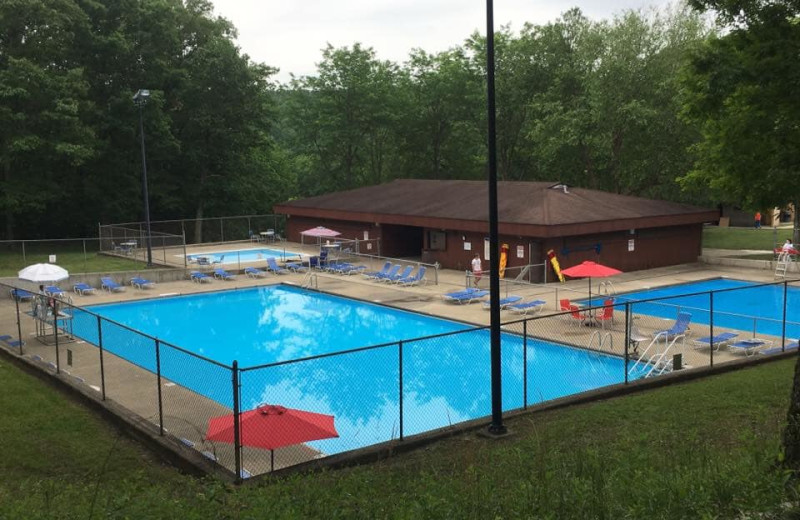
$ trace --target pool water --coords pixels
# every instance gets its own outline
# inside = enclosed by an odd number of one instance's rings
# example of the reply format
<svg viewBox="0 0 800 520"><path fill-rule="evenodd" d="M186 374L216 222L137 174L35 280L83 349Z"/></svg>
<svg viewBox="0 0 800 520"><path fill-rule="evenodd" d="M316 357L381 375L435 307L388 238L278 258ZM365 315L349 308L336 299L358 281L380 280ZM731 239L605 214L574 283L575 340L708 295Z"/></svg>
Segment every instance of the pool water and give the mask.
<svg viewBox="0 0 800 520"><path fill-rule="evenodd" d="M674 319L680 310L692 313L692 323L710 324L710 298L708 293L686 296L682 295L708 291L722 291L714 294L713 304L715 333L721 329L733 329L761 335L781 336L784 304L784 288L782 284L772 285L759 285L754 282L721 278L619 294L616 298L617 303L658 298L664 298L659 302L634 303L631 312L670 319ZM800 325L797 321L795 309L800 305L800 288L788 286L787 291L786 336L792 338L800 337Z"/></svg>
<svg viewBox="0 0 800 520"><path fill-rule="evenodd" d="M326 453L336 453L398 438L401 396L404 435L423 432L491 414L489 331L452 321L288 286L271 286L95 306L90 311L226 365L236 360L244 368L271 363L281 364L241 372L241 407L246 411L264 402L334 415L340 438L309 443ZM624 381L626 364L620 358L534 339L503 334L503 409L508 410ZM232 408L231 370L190 356L175 349L160 348L162 376ZM154 343L124 327L103 322L103 347L155 373ZM74 318L75 334L96 345L96 317L78 311ZM293 362L298 358L336 353L343 350L394 342L387 346ZM462 332L426 339L411 339L455 332Z"/></svg>
<svg viewBox="0 0 800 520"><path fill-rule="evenodd" d="M208 259L209 263L232 264L263 261L268 257L274 257L280 260L295 259L300 259L303 255L297 252L265 248L258 248L256 249L249 249L218 251L206 253L199 253L186 255L187 260L191 263L197 262L198 257L204 257Z"/></svg>

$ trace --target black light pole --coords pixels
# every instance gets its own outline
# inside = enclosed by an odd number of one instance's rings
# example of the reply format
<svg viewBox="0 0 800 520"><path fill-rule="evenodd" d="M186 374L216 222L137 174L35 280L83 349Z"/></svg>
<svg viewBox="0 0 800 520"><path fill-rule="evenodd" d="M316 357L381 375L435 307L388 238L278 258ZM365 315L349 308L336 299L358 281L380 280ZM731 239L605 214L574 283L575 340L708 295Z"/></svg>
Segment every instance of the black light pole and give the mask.
<svg viewBox="0 0 800 520"><path fill-rule="evenodd" d="M487 75L488 143L489 195L490 287L490 347L492 410L492 421L488 430L490 434L501 435L507 432L502 419L502 376L501 357L499 265L498 215L497 192L496 135L495 78L493 17L493 0L487 0Z"/></svg>
<svg viewBox="0 0 800 520"><path fill-rule="evenodd" d="M146 163L145 140L143 125L143 108L150 96L149 90L141 89L133 96L133 100L139 109L139 122L141 141L142 167L142 188L144 203L144 211L146 230L147 267L152 267L151 231L150 226L149 197L148 193L147 172Z"/></svg>

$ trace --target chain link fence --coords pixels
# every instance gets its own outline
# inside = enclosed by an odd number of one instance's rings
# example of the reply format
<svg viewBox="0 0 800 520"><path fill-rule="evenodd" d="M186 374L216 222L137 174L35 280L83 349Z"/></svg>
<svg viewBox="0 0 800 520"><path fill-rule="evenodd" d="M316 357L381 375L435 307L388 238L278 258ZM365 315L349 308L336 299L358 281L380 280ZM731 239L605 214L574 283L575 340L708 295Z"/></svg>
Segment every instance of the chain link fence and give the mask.
<svg viewBox="0 0 800 520"><path fill-rule="evenodd" d="M265 214L267 215L247 215L239 216L151 221L150 226L153 244L157 244L159 237L181 237L183 245L218 243L248 240L261 237L273 240L285 235L285 215ZM121 238L132 238L143 244L146 226L145 222L130 222L104 225L99 226L100 238L107 238L119 244Z"/></svg>
<svg viewBox="0 0 800 520"><path fill-rule="evenodd" d="M8 353L29 358L44 370L65 375L76 385L86 385L102 400L113 400L150 423L153 435L170 435L241 477L267 473L330 455L454 426L465 421L486 417L491 413L489 328L480 327L260 366L240 368L235 361L229 366L173 345L65 301L3 284L2 289L11 297L0 300L0 343ZM542 305L502 324L502 408L506 412L525 408L557 398L679 370L797 348L800 325L789 311L799 303L795 281L645 300L607 297L583 307L574 304L557 314L538 314ZM266 426L238 420L267 403L333 416L339 436L315 441L251 446L249 439L267 434ZM207 429L212 418L226 416L237 425L227 440L209 440ZM754 311L767 298L778 315L765 316ZM725 301L741 309L739 313L717 311Z"/></svg>

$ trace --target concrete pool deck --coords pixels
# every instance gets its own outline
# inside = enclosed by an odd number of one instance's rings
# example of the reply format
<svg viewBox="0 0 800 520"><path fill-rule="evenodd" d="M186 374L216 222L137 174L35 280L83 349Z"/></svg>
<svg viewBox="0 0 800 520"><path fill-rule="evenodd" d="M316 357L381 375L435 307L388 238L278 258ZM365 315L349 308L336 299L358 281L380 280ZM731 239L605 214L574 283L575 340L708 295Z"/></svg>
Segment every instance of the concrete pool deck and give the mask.
<svg viewBox="0 0 800 520"><path fill-rule="evenodd" d="M490 320L489 314L480 303L462 305L445 302L440 295L452 290L464 288L467 279L463 271L439 270L438 284L407 288L373 282L363 277L319 273L312 279L303 274L270 275L266 278L252 279L239 274L235 280L198 284L185 279L159 283L151 289L140 290L129 286L121 293L100 292L90 296L72 295L73 302L80 306L174 295L286 283L298 285L311 283L321 291L445 318L486 326ZM203 437L209 417L231 413L228 409L181 386L162 379L163 417L167 433L191 443L198 452L215 457L224 467L233 468L233 450L231 445L205 442ZM153 425L159 422L155 375L106 352L104 359L104 377L107 397ZM618 293L720 277L727 277L766 283L774 281L772 271L697 263L622 274L610 279ZM529 322L528 336L604 351L619 356L624 354L624 316L617 312L618 320L604 329L574 325L568 316L555 316ZM78 341L61 343L59 364L65 377L99 395L101 380L97 347ZM587 280L574 280L561 284L537 285L502 283L500 293L547 301L540 316L558 312L558 300L564 298L579 299L588 297ZM23 313L21 324L25 357L53 372L56 361L54 347L36 341L34 320ZM674 351L683 355L683 363L689 367L707 366L710 362L710 350L693 348L690 339L709 335L707 326L692 323L689 340ZM304 445L275 450L275 465L277 469L315 458L319 453ZM269 471L269 451L244 449L244 468L255 474ZM17 337L14 300L4 299L0 305L0 333ZM635 324L644 335L668 327L672 321L638 315ZM714 364L742 358L742 354L730 352L723 348L714 353ZM505 324L525 317L503 311L502 318ZM520 333L522 329L518 323L505 326L508 331ZM378 271L384 260L371 261L370 268ZM21 312L29 310L30 304L20 303ZM599 344L598 334L611 340ZM482 289L489 286L485 277L480 283ZM779 345L781 338L767 338ZM15 354L19 349L6 348Z"/></svg>

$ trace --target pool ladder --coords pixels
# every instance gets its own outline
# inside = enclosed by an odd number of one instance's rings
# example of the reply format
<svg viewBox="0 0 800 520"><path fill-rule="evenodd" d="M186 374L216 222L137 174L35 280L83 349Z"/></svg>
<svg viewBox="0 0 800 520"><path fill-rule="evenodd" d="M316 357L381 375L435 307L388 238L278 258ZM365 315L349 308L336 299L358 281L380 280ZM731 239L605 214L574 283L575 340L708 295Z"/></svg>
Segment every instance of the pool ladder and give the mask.
<svg viewBox="0 0 800 520"><path fill-rule="evenodd" d="M613 352L613 337L610 332L594 331L590 337L587 348L592 349L595 338L599 339L598 340L598 344L596 350L601 351L607 339L609 342L609 349Z"/></svg>
<svg viewBox="0 0 800 520"><path fill-rule="evenodd" d="M645 378L655 375L660 375L672 371L673 366L672 361L668 356L673 347L680 341L682 346L685 342L685 334L680 334L673 337L670 342L670 337L659 333L651 342L643 352L628 372L631 376L640 365L647 371L643 374ZM665 347L663 351L659 351L659 345L663 343ZM649 369L644 368L646 365L650 365ZM650 353L650 350L654 348L654 352Z"/></svg>
<svg viewBox="0 0 800 520"><path fill-rule="evenodd" d="M301 288L311 288L318 289L318 274L309 269L301 282Z"/></svg>

